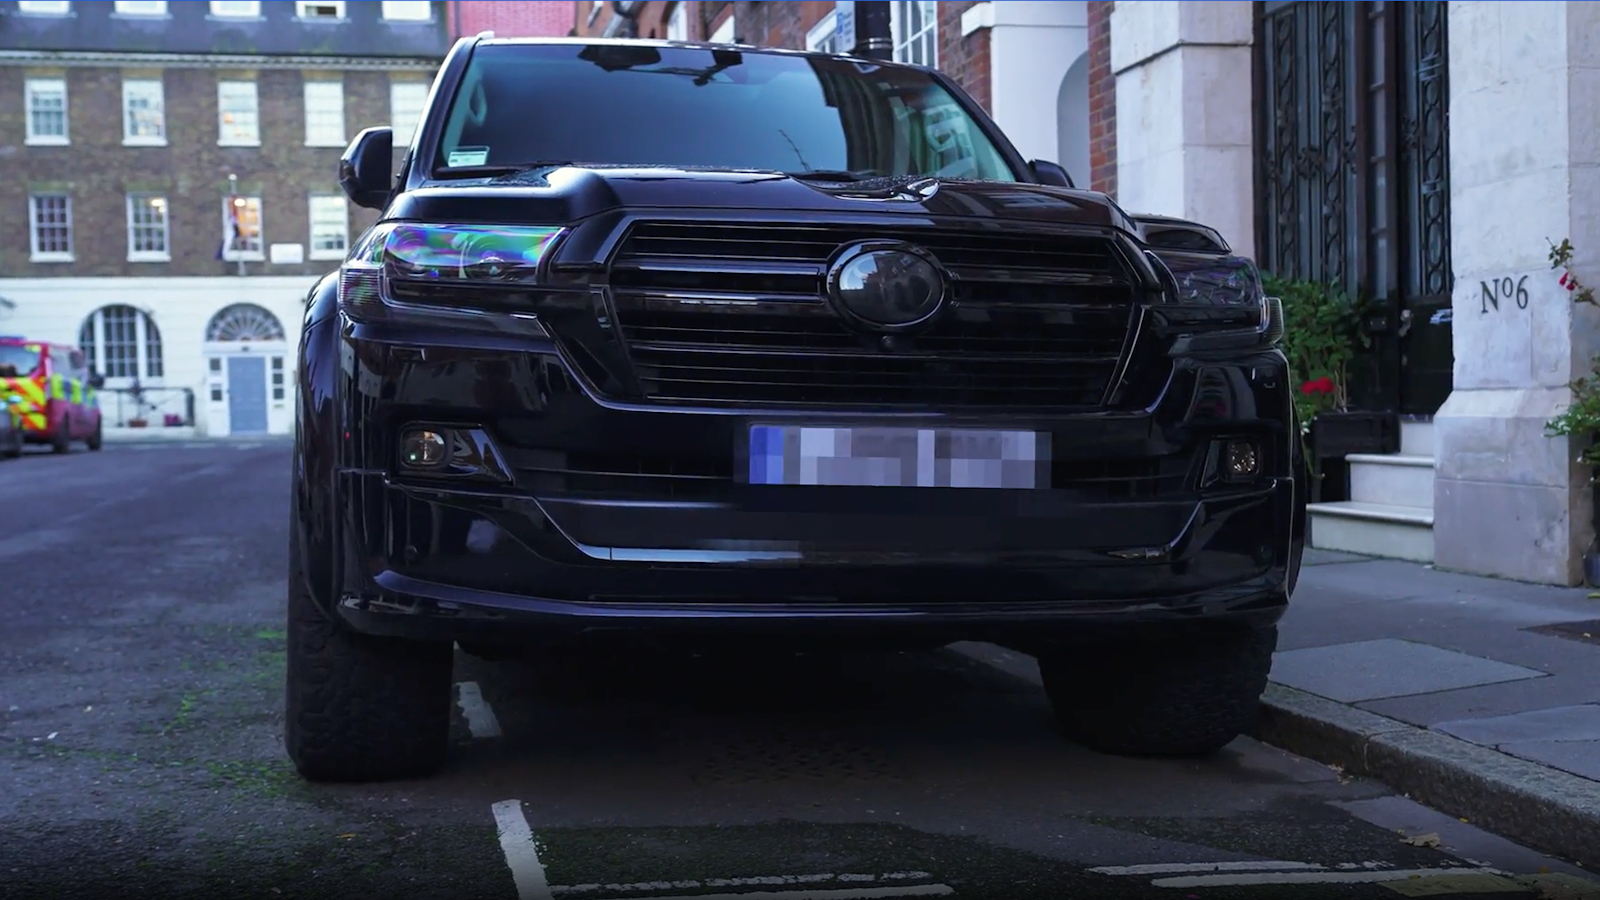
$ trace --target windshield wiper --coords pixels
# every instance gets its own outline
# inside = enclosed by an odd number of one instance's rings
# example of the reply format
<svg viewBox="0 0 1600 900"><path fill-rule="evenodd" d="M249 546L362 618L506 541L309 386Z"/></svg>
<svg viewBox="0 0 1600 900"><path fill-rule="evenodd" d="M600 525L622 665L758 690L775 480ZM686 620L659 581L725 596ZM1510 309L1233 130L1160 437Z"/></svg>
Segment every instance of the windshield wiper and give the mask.
<svg viewBox="0 0 1600 900"><path fill-rule="evenodd" d="M572 161L557 160L511 164L441 167L432 172L435 179L480 178L495 177L518 174L536 169L557 167L573 165Z"/></svg>

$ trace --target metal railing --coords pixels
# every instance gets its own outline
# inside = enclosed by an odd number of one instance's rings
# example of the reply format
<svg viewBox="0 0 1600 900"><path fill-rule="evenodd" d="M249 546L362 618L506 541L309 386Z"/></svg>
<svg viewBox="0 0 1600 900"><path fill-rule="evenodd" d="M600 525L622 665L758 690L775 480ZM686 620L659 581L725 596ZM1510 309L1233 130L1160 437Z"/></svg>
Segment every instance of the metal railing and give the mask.
<svg viewBox="0 0 1600 900"><path fill-rule="evenodd" d="M195 422L195 404L194 389L186 387L144 387L140 388L103 388L97 391L105 427L178 427L193 426Z"/></svg>

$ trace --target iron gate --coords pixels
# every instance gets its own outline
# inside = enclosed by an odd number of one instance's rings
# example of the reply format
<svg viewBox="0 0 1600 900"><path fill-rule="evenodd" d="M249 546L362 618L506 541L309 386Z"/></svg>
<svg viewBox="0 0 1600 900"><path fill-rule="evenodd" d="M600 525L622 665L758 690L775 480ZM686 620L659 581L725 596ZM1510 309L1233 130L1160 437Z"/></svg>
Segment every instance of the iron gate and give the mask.
<svg viewBox="0 0 1600 900"><path fill-rule="evenodd" d="M1257 244L1261 267L1281 277L1336 282L1352 295L1374 302L1376 313L1368 323L1376 348L1352 376L1352 391L1360 406L1431 415L1450 393L1453 354L1450 333L1451 290L1446 1L1348 2L1259 2L1256 47Z"/></svg>

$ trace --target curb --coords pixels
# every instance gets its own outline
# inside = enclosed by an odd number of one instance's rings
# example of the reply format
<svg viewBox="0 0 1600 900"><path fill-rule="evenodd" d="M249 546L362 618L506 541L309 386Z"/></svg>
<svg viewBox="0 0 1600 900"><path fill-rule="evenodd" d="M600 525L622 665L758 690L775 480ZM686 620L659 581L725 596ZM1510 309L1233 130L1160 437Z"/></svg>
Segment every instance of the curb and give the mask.
<svg viewBox="0 0 1600 900"><path fill-rule="evenodd" d="M1270 682L1262 697L1256 739L1323 764L1340 766L1349 775L1371 778L1419 802L1536 849L1572 860L1591 870L1600 869L1600 783L1524 760L1450 736Z"/></svg>

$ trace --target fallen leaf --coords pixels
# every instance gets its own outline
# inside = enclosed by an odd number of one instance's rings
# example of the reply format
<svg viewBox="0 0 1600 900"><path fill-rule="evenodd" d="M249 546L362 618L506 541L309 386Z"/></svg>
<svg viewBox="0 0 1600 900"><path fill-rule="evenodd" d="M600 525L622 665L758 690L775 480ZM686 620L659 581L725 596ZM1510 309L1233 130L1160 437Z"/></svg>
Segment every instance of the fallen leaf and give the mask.
<svg viewBox="0 0 1600 900"><path fill-rule="evenodd" d="M346 833L336 836L340 839L343 839L347 840L356 837L355 833Z"/></svg>
<svg viewBox="0 0 1600 900"><path fill-rule="evenodd" d="M1441 842L1437 833L1429 833L1408 838L1403 838L1401 842L1414 846L1432 848L1438 847Z"/></svg>
<svg viewBox="0 0 1600 900"><path fill-rule="evenodd" d="M52 732L48 734L46 740L54 740L58 736L59 732Z"/></svg>

